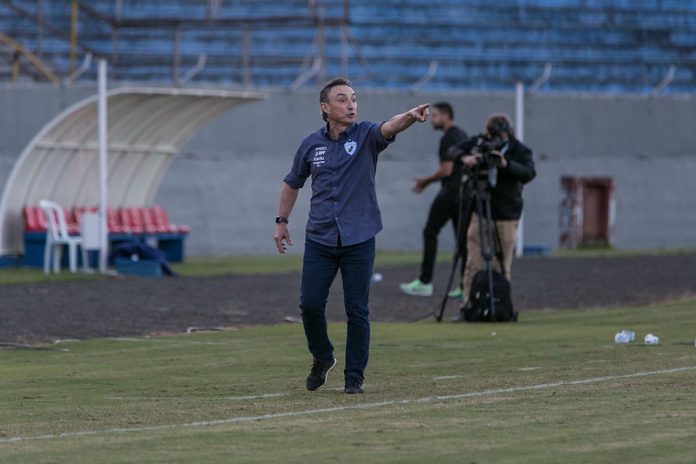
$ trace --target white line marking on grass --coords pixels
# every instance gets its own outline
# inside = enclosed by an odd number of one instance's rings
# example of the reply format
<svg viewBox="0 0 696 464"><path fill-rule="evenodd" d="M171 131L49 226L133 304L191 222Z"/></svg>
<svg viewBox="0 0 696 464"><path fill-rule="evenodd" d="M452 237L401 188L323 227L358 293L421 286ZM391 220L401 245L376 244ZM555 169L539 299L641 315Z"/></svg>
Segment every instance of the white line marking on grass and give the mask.
<svg viewBox="0 0 696 464"><path fill-rule="evenodd" d="M103 434L110 434L131 433L168 430L178 428L187 428L234 424L252 422L289 417L295 417L322 414L352 410L364 410L396 405L406 405L423 404L510 393L533 391L565 386L583 385L642 377L665 375L696 370L696 366L684 367L660 370L638 372L629 374L605 376L571 381L562 381L524 386L483 390L465 393L425 397L400 400L387 400L379 402L354 404L333 407L265 414L254 416L244 416L215 420L125 428L114 428L29 436L20 436L4 438L0 438L0 445L28 441L73 438Z"/></svg>
<svg viewBox="0 0 696 464"><path fill-rule="evenodd" d="M517 370L525 372L526 371L532 371L541 369L541 367L522 367Z"/></svg>
<svg viewBox="0 0 696 464"><path fill-rule="evenodd" d="M225 397L225 399L230 400L249 400L267 398L272 398L288 396L290 393L270 393L266 394L253 395L243 396L233 396Z"/></svg>
<svg viewBox="0 0 696 464"><path fill-rule="evenodd" d="M464 377L461 375L451 375L447 376L441 376L433 377L433 380L447 380L460 378Z"/></svg>
<svg viewBox="0 0 696 464"><path fill-rule="evenodd" d="M127 342L159 342L163 340L159 339L142 337L144 338L122 337L110 337L105 339L110 341Z"/></svg>

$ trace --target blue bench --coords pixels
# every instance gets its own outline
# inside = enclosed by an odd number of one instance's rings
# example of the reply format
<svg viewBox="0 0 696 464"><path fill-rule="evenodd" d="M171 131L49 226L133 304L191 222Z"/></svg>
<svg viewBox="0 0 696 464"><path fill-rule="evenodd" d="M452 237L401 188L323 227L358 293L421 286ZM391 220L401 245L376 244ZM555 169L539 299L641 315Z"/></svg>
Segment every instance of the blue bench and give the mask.
<svg viewBox="0 0 696 464"><path fill-rule="evenodd" d="M154 240L157 242L157 248L165 253L168 261L172 263L176 263L183 262L185 257L185 245L186 233L146 233L140 234L110 233L108 237L110 249L119 244L127 242L138 241L143 242ZM22 265L33 267L43 267L44 252L46 239L46 232L32 232L28 231L24 233L24 255ZM97 264L96 254L92 253L90 259L90 265L95 267ZM62 255L62 266L67 266L67 252ZM83 264L79 262L80 267Z"/></svg>

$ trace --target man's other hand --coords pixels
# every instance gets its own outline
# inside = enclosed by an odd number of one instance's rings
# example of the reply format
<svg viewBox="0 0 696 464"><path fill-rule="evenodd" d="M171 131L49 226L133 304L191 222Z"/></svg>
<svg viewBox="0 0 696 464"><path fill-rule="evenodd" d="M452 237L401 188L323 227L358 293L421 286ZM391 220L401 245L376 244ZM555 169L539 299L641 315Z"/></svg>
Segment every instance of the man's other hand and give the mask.
<svg viewBox="0 0 696 464"><path fill-rule="evenodd" d="M418 194L422 193L429 184L430 183L428 179L423 177L421 178L415 178L415 183L412 191Z"/></svg>
<svg viewBox="0 0 696 464"><path fill-rule="evenodd" d="M491 150L491 155L495 156L497 161L498 166L501 168L505 168L507 165L507 161L500 151L494 150L492 152Z"/></svg>
<svg viewBox="0 0 696 464"><path fill-rule="evenodd" d="M278 250L280 254L285 254L287 250L287 246L292 246L293 243L290 237L288 225L285 223L276 224L276 229L274 237L275 242Z"/></svg>

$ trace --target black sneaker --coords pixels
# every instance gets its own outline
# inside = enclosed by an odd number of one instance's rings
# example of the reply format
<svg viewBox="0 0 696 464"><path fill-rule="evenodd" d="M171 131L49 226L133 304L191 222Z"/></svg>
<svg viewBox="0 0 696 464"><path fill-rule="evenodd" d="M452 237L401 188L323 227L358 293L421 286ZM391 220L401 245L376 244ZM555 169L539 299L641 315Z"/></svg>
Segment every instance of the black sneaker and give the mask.
<svg viewBox="0 0 696 464"><path fill-rule="evenodd" d="M345 394L360 394L364 393L362 381L355 379L346 379L344 391Z"/></svg>
<svg viewBox="0 0 696 464"><path fill-rule="evenodd" d="M329 372L331 371L336 364L336 359L334 358L330 361L323 361L315 358L309 375L306 380L306 388L310 391L315 391L325 385L327 381Z"/></svg>

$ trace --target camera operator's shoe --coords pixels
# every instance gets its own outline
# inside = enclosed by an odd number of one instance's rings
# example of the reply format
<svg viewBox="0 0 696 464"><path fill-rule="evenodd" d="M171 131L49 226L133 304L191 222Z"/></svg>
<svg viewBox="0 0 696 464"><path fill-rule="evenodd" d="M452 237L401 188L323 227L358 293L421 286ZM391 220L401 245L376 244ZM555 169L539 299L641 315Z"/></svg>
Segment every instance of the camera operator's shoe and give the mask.
<svg viewBox="0 0 696 464"><path fill-rule="evenodd" d="M457 288L448 292L448 298L455 299L462 299L463 297L463 292L460 286Z"/></svg>
<svg viewBox="0 0 696 464"><path fill-rule="evenodd" d="M310 373L306 380L306 388L310 391L315 391L325 385L328 379L328 374L336 364L336 359L334 358L330 361L324 361L314 358Z"/></svg>
<svg viewBox="0 0 696 464"><path fill-rule="evenodd" d="M344 394L360 394L364 393L362 381L358 380L359 379L348 378L345 383Z"/></svg>
<svg viewBox="0 0 696 464"><path fill-rule="evenodd" d="M433 285L424 283L420 279L416 279L413 281L408 283L404 283L400 284L400 288L402 292L408 295L430 297L433 293Z"/></svg>

